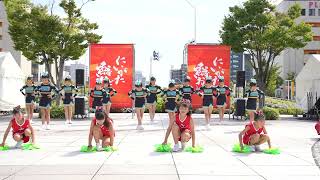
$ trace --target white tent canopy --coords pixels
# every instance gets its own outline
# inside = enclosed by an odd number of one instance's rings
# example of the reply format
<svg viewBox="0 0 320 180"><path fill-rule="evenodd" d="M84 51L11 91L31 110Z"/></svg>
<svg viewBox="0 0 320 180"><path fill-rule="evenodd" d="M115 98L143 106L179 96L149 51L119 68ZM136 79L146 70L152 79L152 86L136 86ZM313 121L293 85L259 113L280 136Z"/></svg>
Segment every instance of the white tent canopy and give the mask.
<svg viewBox="0 0 320 180"><path fill-rule="evenodd" d="M19 105L24 106L24 96L19 92L20 88L24 85L25 77L25 76L20 68L14 59L10 52L0 52L0 111L8 111L12 110L15 106Z"/></svg>
<svg viewBox="0 0 320 180"><path fill-rule="evenodd" d="M307 100L307 92L310 92L314 94L318 93L318 99L320 95L320 55L311 55L306 64L296 78L296 100L299 105L306 111L308 107ZM315 100L314 98L314 102L315 104Z"/></svg>

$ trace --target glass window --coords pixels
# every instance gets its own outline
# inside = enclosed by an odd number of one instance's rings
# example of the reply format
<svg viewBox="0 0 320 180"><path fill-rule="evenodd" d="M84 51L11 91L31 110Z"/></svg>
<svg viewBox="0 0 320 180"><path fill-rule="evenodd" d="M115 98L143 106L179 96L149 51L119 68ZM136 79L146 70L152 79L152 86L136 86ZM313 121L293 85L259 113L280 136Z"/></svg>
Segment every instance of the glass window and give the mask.
<svg viewBox="0 0 320 180"><path fill-rule="evenodd" d="M302 9L301 11L301 15L304 16L306 15L306 9Z"/></svg>
<svg viewBox="0 0 320 180"><path fill-rule="evenodd" d="M309 16L315 16L315 9L309 9Z"/></svg>

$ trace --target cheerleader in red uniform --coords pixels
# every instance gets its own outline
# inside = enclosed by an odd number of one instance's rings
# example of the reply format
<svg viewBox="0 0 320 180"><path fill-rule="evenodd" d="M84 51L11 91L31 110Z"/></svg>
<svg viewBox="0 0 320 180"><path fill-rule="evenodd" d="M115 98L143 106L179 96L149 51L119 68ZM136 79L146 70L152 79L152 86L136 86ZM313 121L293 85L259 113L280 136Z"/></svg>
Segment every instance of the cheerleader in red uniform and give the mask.
<svg viewBox="0 0 320 180"><path fill-rule="evenodd" d="M26 143L30 141L34 144L35 142L35 138L34 131L31 124L30 125L30 121L26 119L24 119L24 115L21 110L20 106L13 108L13 118L10 122L5 132L2 143L1 142L0 146L4 146L8 135L11 128L12 128L13 136L13 138L17 143L15 147L18 148L20 148L22 143ZM31 136L31 141L30 139Z"/></svg>
<svg viewBox="0 0 320 180"><path fill-rule="evenodd" d="M271 148L271 142L266 130L265 125L265 118L262 112L263 111L258 111L254 113L254 122L251 122L245 126L245 129L241 132L239 134L239 141L241 149L242 151L243 149L243 144L251 146L253 146L256 152L261 151L260 146L262 144L266 142L268 142L269 148ZM264 132L263 133L263 134L260 133Z"/></svg>
<svg viewBox="0 0 320 180"><path fill-rule="evenodd" d="M318 122L315 126L315 130L316 129L318 135L320 135L320 118Z"/></svg>
<svg viewBox="0 0 320 180"><path fill-rule="evenodd" d="M184 150L186 142L187 143L192 137L192 147L195 147L195 132L193 118L192 120L190 109L190 101L185 99L183 99L179 108L178 114L177 112L175 116L175 121L173 122L172 129L172 133L175 145L174 146L173 151L176 152L181 151L179 150ZM179 145L179 144L179 140L181 143L181 149Z"/></svg>
<svg viewBox="0 0 320 180"><path fill-rule="evenodd" d="M96 143L96 147L98 151L102 151L104 147L111 146L113 146L115 133L113 126L113 122L111 118L109 118L105 112L104 113L102 109L97 109L96 113L95 114L95 118L92 120L90 128L89 137L88 148L92 148L92 139L94 139ZM100 139L103 142L101 143L100 144Z"/></svg>

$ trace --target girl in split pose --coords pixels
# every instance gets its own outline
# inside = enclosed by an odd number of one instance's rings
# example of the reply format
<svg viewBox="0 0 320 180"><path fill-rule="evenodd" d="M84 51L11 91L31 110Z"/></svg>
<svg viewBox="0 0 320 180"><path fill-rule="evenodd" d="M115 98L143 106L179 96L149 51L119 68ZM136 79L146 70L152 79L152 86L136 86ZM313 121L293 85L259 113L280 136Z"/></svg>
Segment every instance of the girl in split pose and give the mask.
<svg viewBox="0 0 320 180"><path fill-rule="evenodd" d="M156 84L156 79L155 77L151 77L150 80L150 84L146 86L146 90L147 88L150 93L147 97L147 105L149 112L151 122L155 121L154 120L156 109L157 99L157 95L161 93L162 91L161 87L157 85Z"/></svg>
<svg viewBox="0 0 320 180"><path fill-rule="evenodd" d="M212 78L207 76L205 85L200 88L197 93L202 99L203 103L203 107L205 116L206 124L206 129L209 130L210 130L210 124L211 116L213 108L213 101L215 88L212 85Z"/></svg>
<svg viewBox="0 0 320 180"><path fill-rule="evenodd" d="M55 86L50 83L48 73L45 72L41 77L42 82L41 83L38 87L37 85L36 91L40 97L40 99L39 106L41 110L42 128L43 129L49 130L51 128L49 127L50 121L50 114L51 102L54 97L59 93L59 91Z"/></svg>
<svg viewBox="0 0 320 180"><path fill-rule="evenodd" d="M111 105L111 97L115 96L117 93L117 91L113 88L112 88L110 84L110 80L106 77L104 80L104 88L105 92L106 92L104 97L103 98L103 104L104 110L108 116L109 116Z"/></svg>
<svg viewBox="0 0 320 180"><path fill-rule="evenodd" d="M63 101L65 114L66 121L65 124L72 124L73 109L74 99L77 95L78 90L77 89L73 84L72 86L71 76L66 76L65 79L64 84L61 89L60 91L60 95Z"/></svg>
<svg viewBox="0 0 320 180"><path fill-rule="evenodd" d="M13 117L10 122L4 134L3 140L0 146L4 146L8 135L10 131L11 128L13 133L12 136L13 138L17 143L15 147L18 148L20 148L22 143L32 142L34 145L35 141L35 137L34 130L29 120L24 118L24 114L23 114L21 109L20 106L13 108Z"/></svg>
<svg viewBox="0 0 320 180"><path fill-rule="evenodd" d="M254 150L258 152L261 151L260 146L262 144L266 142L268 143L269 147L270 148L271 148L271 144L269 136L268 137L267 132L265 126L265 118L261 110L256 112L254 112L254 122L251 122L245 126L245 129L241 132L239 134L239 141L241 149L242 151L243 149L243 144L251 146ZM262 133L263 131L263 135Z"/></svg>
<svg viewBox="0 0 320 180"><path fill-rule="evenodd" d="M144 130L143 126L142 125L142 121L144 113L145 107L146 97L149 93L147 89L142 86L142 82L138 80L135 83L135 89L132 89L128 94L131 99L134 100L136 113L137 114L138 124L136 129L139 130Z"/></svg>
<svg viewBox="0 0 320 180"><path fill-rule="evenodd" d="M21 93L25 96L25 100L27 115L27 119L29 119L30 123L32 123L33 117L34 107L34 103L36 91L36 86L34 84L33 80L33 76L31 75L30 74L27 78L26 85L23 86L20 90Z"/></svg>
<svg viewBox="0 0 320 180"><path fill-rule="evenodd" d="M88 148L92 148L92 139L94 139L96 146L97 151L102 151L105 147L109 146L113 146L114 141L115 131L113 127L113 120L109 118L105 112L104 113L102 109L97 109L95 116L92 121L91 124L89 132L89 136L88 140L89 140L88 144Z"/></svg>
<svg viewBox="0 0 320 180"><path fill-rule="evenodd" d="M170 134L172 130L172 126L174 121L177 104L179 100L180 96L180 94L178 90L177 90L173 81L169 83L168 89L163 91L161 95L165 100L165 109L168 114L169 118L169 124L167 129L166 132L165 138L162 144L167 144L167 141Z"/></svg>

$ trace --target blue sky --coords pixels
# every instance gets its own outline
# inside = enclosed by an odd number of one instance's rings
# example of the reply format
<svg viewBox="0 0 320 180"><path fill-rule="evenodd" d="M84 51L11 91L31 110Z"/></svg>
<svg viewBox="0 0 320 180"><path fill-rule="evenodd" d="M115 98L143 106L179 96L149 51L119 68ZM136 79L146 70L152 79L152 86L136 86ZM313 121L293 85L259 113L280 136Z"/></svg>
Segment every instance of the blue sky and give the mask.
<svg viewBox="0 0 320 180"><path fill-rule="evenodd" d="M169 71L172 67L179 68L183 61L183 45L194 38L194 9L184 0L97 0L86 5L83 9L83 15L92 22L97 22L99 26L97 33L104 35L100 43L135 43L135 49L136 70L140 70L148 79L149 75L149 59L154 49L160 52L161 58L159 62L154 62L153 67L153 73L157 79L159 85L167 85L169 78ZM197 43L215 43L219 42L219 32L224 16L228 14L228 7L240 4L246 0L189 0L190 3L196 7L197 13ZM54 0L33 0L34 3L48 4ZM54 12L58 14L62 12L59 8L58 5L59 0L55 0L56 4ZM81 58L81 61L89 64L88 53ZM81 0L76 1L81 3Z"/></svg>

